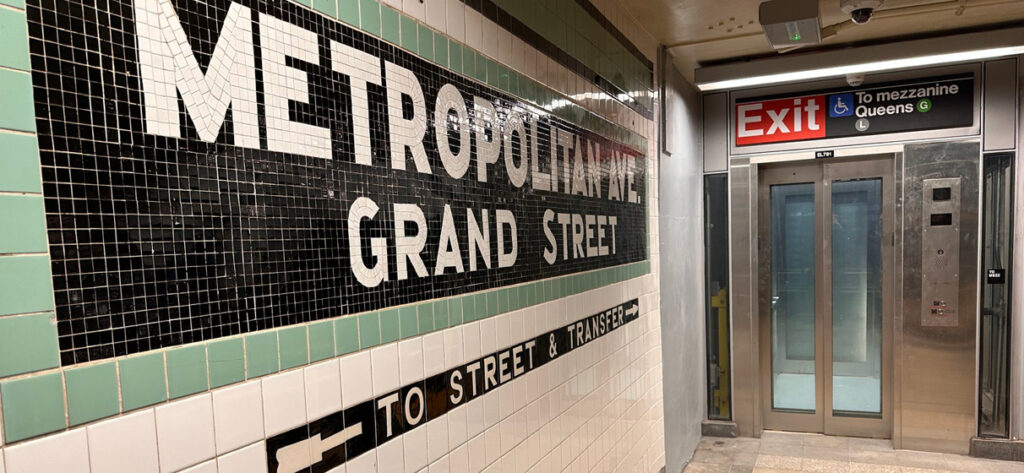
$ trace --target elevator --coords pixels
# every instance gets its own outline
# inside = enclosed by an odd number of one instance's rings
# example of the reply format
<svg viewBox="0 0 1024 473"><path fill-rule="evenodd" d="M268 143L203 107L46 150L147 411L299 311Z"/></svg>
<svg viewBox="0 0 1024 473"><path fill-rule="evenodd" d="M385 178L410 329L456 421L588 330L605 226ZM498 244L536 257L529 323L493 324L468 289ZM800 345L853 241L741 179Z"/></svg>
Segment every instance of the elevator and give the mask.
<svg viewBox="0 0 1024 473"><path fill-rule="evenodd" d="M895 448L968 453L973 441L992 432L1009 432L1006 417L1006 344L1009 274L1006 229L1012 220L991 218L1007 213L1006 172L993 174L986 157L1006 140L1004 121L1014 121L987 94L1006 95L995 85L1016 80L1016 59L869 75L858 87L837 79L738 90L704 95L705 168L728 178L728 220L728 281L715 287L728 297L728 326L731 360L716 354L716 366L727 366L731 400L725 415L716 399L714 417L732 422L738 435L759 437L765 430L890 439ZM981 273L989 268L993 276L982 281ZM718 368L716 385L725 385ZM1003 298L990 303L988 293ZM711 186L705 198L716 196Z"/></svg>
<svg viewBox="0 0 1024 473"><path fill-rule="evenodd" d="M891 429L893 282L894 154L832 161L816 161L764 166L759 179L758 237L759 323L764 422L764 429L800 431L852 436L888 437Z"/></svg>
<svg viewBox="0 0 1024 473"><path fill-rule="evenodd" d="M978 140L945 140L847 149L835 157L814 159L812 154L756 157L749 166L749 237L750 261L743 269L749 276L751 305L733 307L734 338L755 340L746 347L734 346L734 355L749 349L750 363L734 360L735 373L749 369L756 383L734 378L736 396L751 395L752 434L770 430L891 439L896 447L965 453L977 428L976 405L979 245L979 171L981 152ZM733 281L745 279L736 272L737 257L733 254ZM743 227L733 218L733 242ZM734 403L739 417L743 402Z"/></svg>

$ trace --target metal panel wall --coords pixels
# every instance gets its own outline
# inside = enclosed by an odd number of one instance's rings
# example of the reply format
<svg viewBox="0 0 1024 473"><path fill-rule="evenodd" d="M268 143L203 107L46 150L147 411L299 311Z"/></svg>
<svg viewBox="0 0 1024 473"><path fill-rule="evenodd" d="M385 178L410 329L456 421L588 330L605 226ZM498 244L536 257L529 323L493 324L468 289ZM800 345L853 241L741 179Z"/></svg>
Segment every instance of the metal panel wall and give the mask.
<svg viewBox="0 0 1024 473"><path fill-rule="evenodd" d="M986 62L984 66L983 125L982 133L984 150L989 151L1011 150L1016 146L1017 130L1016 112L1017 98L1017 58Z"/></svg>
<svg viewBox="0 0 1024 473"><path fill-rule="evenodd" d="M893 434L900 440L901 448L923 450L968 453L970 439L976 434L976 354L978 243L978 203L980 144L976 142L950 142L944 143L909 144L905 148L903 234L904 238L902 264L904 271L902 299L903 321L897 329L902 332L902 346L897 363L900 401L896 406L899 430ZM922 321L922 312L927 301L922 301L922 263L929 255L923 255L922 237L923 185L925 179L954 178L960 177L960 193L963 197L960 205L959 266L950 269L959 271L957 320L949 326L931 326Z"/></svg>
<svg viewBox="0 0 1024 473"><path fill-rule="evenodd" d="M1010 361L1010 438L1015 439L1024 439L1024 407L1021 402L1024 397L1024 296L1024 277L1019 276L1012 281L1011 294L1017 294L1017 297L1011 296L1011 327L1010 342L1011 346ZM1013 244L1015 249L1012 273L1019 275L1024 274L1024 228L1024 218L1019 217L1015 219ZM1024 215L1024 177L1024 162L1018 154L1015 166L1015 193L1014 211L1017 216ZM1024 77L1020 77L1024 72L1024 57L1018 57L1017 103L1020 104L1020 97L1024 97ZM1024 107L1018 107L1018 123L1024 123ZM1018 133L1018 149L1024 149L1024 134Z"/></svg>
<svg viewBox="0 0 1024 473"><path fill-rule="evenodd" d="M732 337L732 355L733 417L741 436L759 436L761 432L761 419L759 399L759 378L758 323L756 319L757 283L755 278L757 263L755 230L757 226L756 196L751 187L757 183L756 167L734 158L730 167L730 266L732 286L730 297Z"/></svg>
<svg viewBox="0 0 1024 473"><path fill-rule="evenodd" d="M728 120L728 93L718 93L703 96L703 115L702 119L703 133L704 172L722 172L727 170L728 162L729 125Z"/></svg>

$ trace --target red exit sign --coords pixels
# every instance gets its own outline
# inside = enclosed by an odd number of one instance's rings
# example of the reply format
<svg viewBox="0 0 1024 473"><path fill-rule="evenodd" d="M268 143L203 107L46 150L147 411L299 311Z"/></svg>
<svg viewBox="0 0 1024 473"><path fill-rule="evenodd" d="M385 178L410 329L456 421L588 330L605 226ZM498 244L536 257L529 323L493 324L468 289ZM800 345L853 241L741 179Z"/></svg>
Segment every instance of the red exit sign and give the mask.
<svg viewBox="0 0 1024 473"><path fill-rule="evenodd" d="M736 145L740 146L747 145L806 140L826 137L825 114L826 105L825 94L800 97L743 103L736 105Z"/></svg>

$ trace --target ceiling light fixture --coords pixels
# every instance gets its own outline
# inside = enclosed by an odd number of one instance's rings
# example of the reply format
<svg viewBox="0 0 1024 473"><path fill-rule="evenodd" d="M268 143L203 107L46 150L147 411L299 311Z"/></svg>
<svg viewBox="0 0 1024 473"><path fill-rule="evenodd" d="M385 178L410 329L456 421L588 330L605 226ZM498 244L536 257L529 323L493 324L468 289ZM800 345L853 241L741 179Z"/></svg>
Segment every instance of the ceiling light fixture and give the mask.
<svg viewBox="0 0 1024 473"><path fill-rule="evenodd" d="M1024 45L1017 46L981 49L950 53L917 56L905 58L803 70L706 82L698 81L697 86L701 91L709 91L739 88L805 80L844 76L848 74L868 73L969 61L1024 54ZM757 66L750 64L752 69Z"/></svg>

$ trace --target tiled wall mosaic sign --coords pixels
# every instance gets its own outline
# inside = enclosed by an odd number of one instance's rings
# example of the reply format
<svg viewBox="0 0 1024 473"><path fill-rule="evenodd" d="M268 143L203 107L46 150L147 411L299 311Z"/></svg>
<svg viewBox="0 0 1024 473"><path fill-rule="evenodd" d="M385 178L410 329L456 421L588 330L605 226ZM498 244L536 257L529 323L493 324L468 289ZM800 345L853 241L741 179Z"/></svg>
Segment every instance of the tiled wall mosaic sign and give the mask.
<svg viewBox="0 0 1024 473"><path fill-rule="evenodd" d="M503 72L492 61L454 49L429 29L381 19L382 36L399 38L403 49L294 4L277 1L117 0L91 4L29 0L27 16L62 365L94 360L639 261L646 258L645 159L630 148L545 113L503 91L526 95L534 84ZM423 58L447 55L448 69Z"/></svg>
<svg viewBox="0 0 1024 473"><path fill-rule="evenodd" d="M634 299L561 327L440 373L426 373L427 378L402 387L394 386L393 392L379 396L270 438L266 441L268 473L292 473L302 471L318 473L326 472L391 440L443 416L450 411L500 387L639 318L639 299Z"/></svg>

